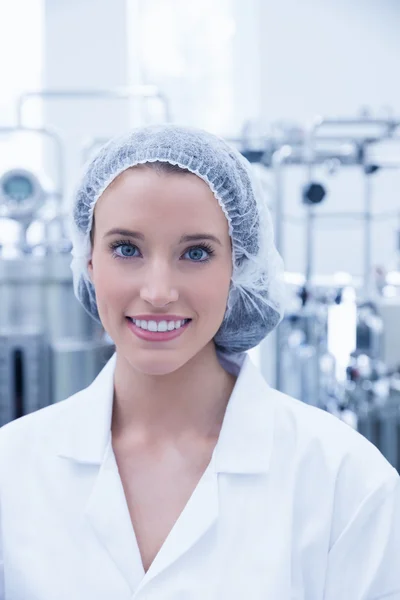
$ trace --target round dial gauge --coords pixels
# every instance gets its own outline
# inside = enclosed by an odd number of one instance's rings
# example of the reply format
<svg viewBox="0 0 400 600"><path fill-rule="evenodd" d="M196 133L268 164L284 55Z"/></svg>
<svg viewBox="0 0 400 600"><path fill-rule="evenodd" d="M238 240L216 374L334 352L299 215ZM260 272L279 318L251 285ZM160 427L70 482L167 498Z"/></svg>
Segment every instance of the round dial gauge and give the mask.
<svg viewBox="0 0 400 600"><path fill-rule="evenodd" d="M30 171L23 169L16 169L5 172L0 178L0 216L18 220L26 223L32 220L37 212L43 205L47 196L37 177Z"/></svg>
<svg viewBox="0 0 400 600"><path fill-rule="evenodd" d="M33 196L34 192L34 186L31 180L27 176L21 175L12 175L3 181L2 190L4 195L14 202L20 204L29 199Z"/></svg>

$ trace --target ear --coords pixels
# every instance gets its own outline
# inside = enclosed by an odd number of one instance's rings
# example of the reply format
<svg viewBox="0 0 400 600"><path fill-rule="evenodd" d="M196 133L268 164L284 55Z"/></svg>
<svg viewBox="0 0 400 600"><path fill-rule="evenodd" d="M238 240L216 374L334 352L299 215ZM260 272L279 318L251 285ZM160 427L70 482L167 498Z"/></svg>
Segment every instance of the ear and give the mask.
<svg viewBox="0 0 400 600"><path fill-rule="evenodd" d="M91 257L88 261L87 266L88 273L91 281L93 280L93 266L92 259Z"/></svg>

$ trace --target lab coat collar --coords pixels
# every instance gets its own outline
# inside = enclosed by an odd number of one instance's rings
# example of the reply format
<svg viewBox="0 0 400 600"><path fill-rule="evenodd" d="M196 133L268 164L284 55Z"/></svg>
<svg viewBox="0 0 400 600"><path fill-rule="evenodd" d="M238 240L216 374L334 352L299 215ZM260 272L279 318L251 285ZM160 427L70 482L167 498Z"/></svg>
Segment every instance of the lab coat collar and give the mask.
<svg viewBox="0 0 400 600"><path fill-rule="evenodd" d="M247 354L234 356L219 354L219 360L225 368L238 377L227 407L218 442L213 455L213 467L216 473L264 473L268 471L272 450L274 422L274 403L272 399L273 392ZM61 426L62 430L56 433L58 455L81 463L102 465L111 439L111 426L116 355L115 353L90 386L76 395L64 412Z"/></svg>
<svg viewBox="0 0 400 600"><path fill-rule="evenodd" d="M217 473L247 474L266 473L269 468L273 444L274 418L274 404L272 400L273 393L248 354L238 355L219 355L220 362L228 370L238 377L227 407L215 452L215 469Z"/></svg>
<svg viewBox="0 0 400 600"><path fill-rule="evenodd" d="M82 463L98 465L102 464L111 438L111 428L114 387L114 374L116 363L116 352L114 354L89 386L65 402L67 406L62 419L62 430L58 433L58 456Z"/></svg>

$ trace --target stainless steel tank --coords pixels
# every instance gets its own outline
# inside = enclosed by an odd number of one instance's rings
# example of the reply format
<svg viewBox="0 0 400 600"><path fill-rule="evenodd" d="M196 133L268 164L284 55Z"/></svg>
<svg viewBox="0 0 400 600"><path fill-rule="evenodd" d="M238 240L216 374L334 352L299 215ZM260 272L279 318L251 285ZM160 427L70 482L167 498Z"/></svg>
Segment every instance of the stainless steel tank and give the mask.
<svg viewBox="0 0 400 600"><path fill-rule="evenodd" d="M62 193L60 189L53 195L46 192L37 176L23 169L15 169L0 175L0 220L7 218L18 225L19 233L7 251L0 238L0 426L22 416L64 399L90 384L113 353L114 347L102 328L84 310L74 297L70 253L71 245L65 233L64 219L57 210ZM45 224L40 242L33 244L29 242L27 233L30 226L35 222ZM54 238L48 237L49 225L58 223L59 229ZM41 135L42 131L16 127L15 131L28 131ZM13 132L13 128L5 128L6 133ZM46 131L46 137L53 136Z"/></svg>
<svg viewBox="0 0 400 600"><path fill-rule="evenodd" d="M0 425L67 397L90 384L113 352L113 345L106 339L103 329L85 312L76 299L73 292L72 275L69 267L70 255L65 253L38 257L30 255L13 259L0 259Z"/></svg>

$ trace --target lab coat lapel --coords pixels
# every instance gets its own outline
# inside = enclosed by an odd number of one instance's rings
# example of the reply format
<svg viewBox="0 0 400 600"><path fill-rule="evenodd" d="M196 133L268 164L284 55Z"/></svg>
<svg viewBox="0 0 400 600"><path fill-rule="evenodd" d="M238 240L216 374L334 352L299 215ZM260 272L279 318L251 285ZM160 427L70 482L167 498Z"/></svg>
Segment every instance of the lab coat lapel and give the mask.
<svg viewBox="0 0 400 600"><path fill-rule="evenodd" d="M140 554L131 522L124 492L114 454L110 443L107 449L104 461L100 468L96 481L86 507L85 513L97 537L111 557L119 570L128 583L132 593L136 590L144 576L144 571Z"/></svg>
<svg viewBox="0 0 400 600"><path fill-rule="evenodd" d="M113 379L116 360L115 353L91 385L77 394L72 400L62 422L62 430L54 432L59 456L74 461L76 470L82 469L82 473L87 473L87 464L98 467L96 478L85 508L85 514L98 540L110 556L118 569L127 582L133 593L144 575L142 563L131 521L122 484L112 448L111 427L114 383Z"/></svg>
<svg viewBox="0 0 400 600"><path fill-rule="evenodd" d="M71 422L65 419L57 441L59 456L73 460L82 465L98 465L99 470L85 509L85 514L96 536L128 583L133 593L137 592L142 586L176 561L195 544L212 526L218 518L218 490L217 475L214 463L214 455L192 495L147 573L145 574L116 461L112 446L111 429L113 390L113 377L116 359L115 354L90 387L76 395L76 404L70 414Z"/></svg>
<svg viewBox="0 0 400 600"><path fill-rule="evenodd" d="M114 354L90 386L76 394L67 401L60 429L53 433L58 456L69 459L81 464L102 465L111 437L111 428L114 382L114 375L116 360L116 354Z"/></svg>
<svg viewBox="0 0 400 600"><path fill-rule="evenodd" d="M182 512L154 560L140 585L139 589L175 562L196 544L210 529L217 521L219 512L218 495L218 481L214 463L214 453L211 461Z"/></svg>

